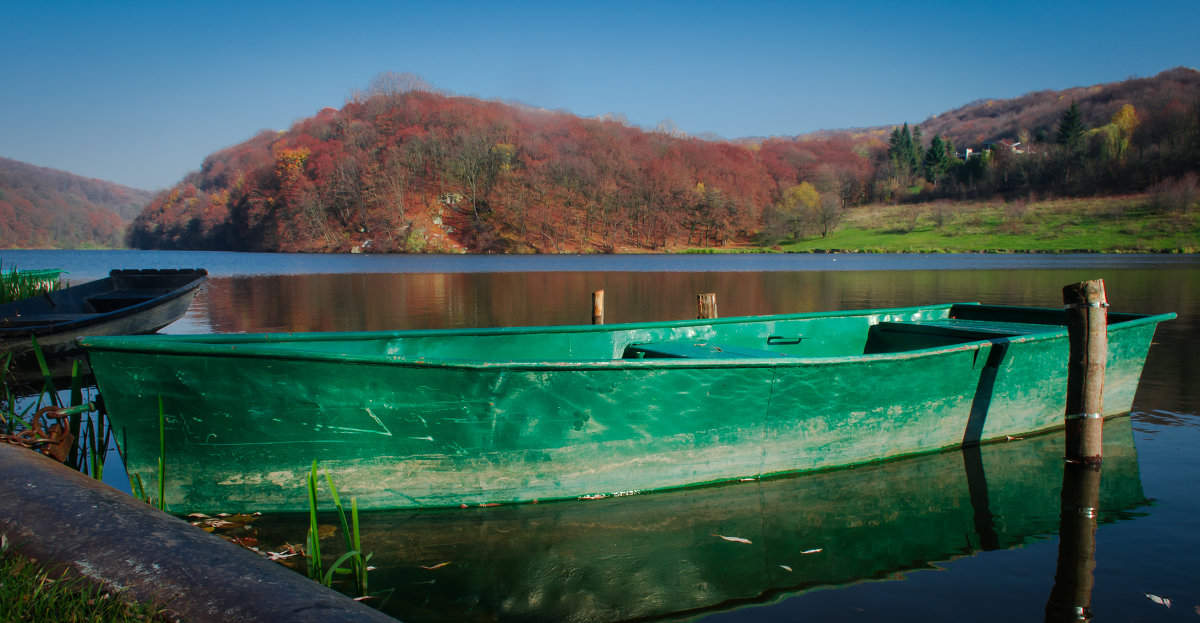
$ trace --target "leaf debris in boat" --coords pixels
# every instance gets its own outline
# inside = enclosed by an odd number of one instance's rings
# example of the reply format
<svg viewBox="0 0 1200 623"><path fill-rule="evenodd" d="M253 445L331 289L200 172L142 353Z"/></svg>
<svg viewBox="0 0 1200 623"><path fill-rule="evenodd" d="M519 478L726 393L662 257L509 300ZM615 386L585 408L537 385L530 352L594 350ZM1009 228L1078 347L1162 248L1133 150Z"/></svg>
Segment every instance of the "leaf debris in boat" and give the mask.
<svg viewBox="0 0 1200 623"><path fill-rule="evenodd" d="M811 549L800 552L802 555L806 555L818 553L824 550L822 549L824 548L817 548L815 549Z"/></svg>
<svg viewBox="0 0 1200 623"><path fill-rule="evenodd" d="M447 566L451 564L451 562L443 562L430 566L422 565L422 568L428 570L432 570L440 568Z"/></svg>
<svg viewBox="0 0 1200 623"><path fill-rule="evenodd" d="M779 567L789 572L792 572L793 570L790 566L781 564L780 563Z"/></svg>
<svg viewBox="0 0 1200 623"><path fill-rule="evenodd" d="M1145 596L1155 603L1166 606L1167 608L1171 608L1171 602L1169 598L1162 597L1152 594L1146 593Z"/></svg>
<svg viewBox="0 0 1200 623"><path fill-rule="evenodd" d="M752 544L751 540L740 537L732 536L726 536L715 533L711 535L730 542L740 543L747 544Z"/></svg>

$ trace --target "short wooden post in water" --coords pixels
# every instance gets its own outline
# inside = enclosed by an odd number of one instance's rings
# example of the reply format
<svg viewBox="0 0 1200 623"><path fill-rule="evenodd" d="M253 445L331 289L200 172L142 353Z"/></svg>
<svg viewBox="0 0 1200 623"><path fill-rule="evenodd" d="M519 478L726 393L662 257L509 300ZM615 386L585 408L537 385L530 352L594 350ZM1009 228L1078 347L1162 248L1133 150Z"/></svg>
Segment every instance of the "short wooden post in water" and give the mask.
<svg viewBox="0 0 1200 623"><path fill-rule="evenodd" d="M698 319L714 319L718 318L717 311L716 297L715 293L697 294Z"/></svg>
<svg viewBox="0 0 1200 623"><path fill-rule="evenodd" d="M1099 466L1102 460L1103 403L1102 398L1107 359L1107 304L1103 280L1092 280L1063 287L1063 298L1067 313L1067 323L1070 343L1068 369L1068 383L1066 405L1066 460Z"/></svg>
<svg viewBox="0 0 1200 623"><path fill-rule="evenodd" d="M592 292L592 324L596 325L600 324L604 324L604 290L603 289Z"/></svg>

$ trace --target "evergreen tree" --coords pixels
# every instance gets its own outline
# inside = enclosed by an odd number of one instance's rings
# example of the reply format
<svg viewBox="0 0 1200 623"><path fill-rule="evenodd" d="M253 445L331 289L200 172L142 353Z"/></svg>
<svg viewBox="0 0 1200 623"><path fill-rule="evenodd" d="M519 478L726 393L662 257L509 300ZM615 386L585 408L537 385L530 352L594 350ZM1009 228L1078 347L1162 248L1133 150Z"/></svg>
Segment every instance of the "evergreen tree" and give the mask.
<svg viewBox="0 0 1200 623"><path fill-rule="evenodd" d="M1072 101L1071 105L1062 115L1056 131L1057 142L1069 149L1073 149L1079 146L1082 137L1086 130L1086 128L1082 120L1082 116L1076 102Z"/></svg>
<svg viewBox="0 0 1200 623"><path fill-rule="evenodd" d="M923 162L923 168L926 179L936 185L939 180L943 179L956 163L953 144L942 139L939 134L935 134L931 142L929 149L925 151Z"/></svg>
<svg viewBox="0 0 1200 623"><path fill-rule="evenodd" d="M895 128L889 140L888 158L892 162L893 168L897 175L907 181L920 170L922 158L922 150L919 143L920 137L920 131L917 127L911 132L906 121L901 128Z"/></svg>

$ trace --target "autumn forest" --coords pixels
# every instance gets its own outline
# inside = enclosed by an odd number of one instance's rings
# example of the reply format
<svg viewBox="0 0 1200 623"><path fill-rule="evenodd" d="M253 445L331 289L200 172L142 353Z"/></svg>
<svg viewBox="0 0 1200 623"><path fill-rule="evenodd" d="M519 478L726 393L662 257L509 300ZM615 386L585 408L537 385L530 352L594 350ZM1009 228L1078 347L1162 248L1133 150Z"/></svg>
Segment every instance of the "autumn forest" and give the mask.
<svg viewBox="0 0 1200 623"><path fill-rule="evenodd" d="M1184 196L1184 211L1195 201L1200 159L1200 72L1179 68L1151 77L1092 87L1033 93L1011 100L975 102L917 124L816 133L799 137L726 140L689 137L666 125L652 130L634 127L615 115L596 118L441 93L411 74L380 74L365 92L354 94L340 110L327 108L284 131L269 131L206 157L200 169L155 197L127 229L126 244L136 248L324 252L631 252L773 244L831 234L849 212L864 204L1118 195L1170 188Z"/></svg>

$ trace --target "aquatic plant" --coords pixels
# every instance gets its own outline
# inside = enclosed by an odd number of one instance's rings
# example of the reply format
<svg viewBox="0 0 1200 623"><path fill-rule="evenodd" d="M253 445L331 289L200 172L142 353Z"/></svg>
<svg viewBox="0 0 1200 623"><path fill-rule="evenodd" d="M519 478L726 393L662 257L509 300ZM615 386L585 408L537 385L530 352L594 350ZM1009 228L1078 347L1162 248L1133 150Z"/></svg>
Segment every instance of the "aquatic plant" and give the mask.
<svg viewBox="0 0 1200 623"><path fill-rule="evenodd" d="M0 270L0 304L11 302L57 290L60 286L59 280L60 270L17 270L15 267L7 271Z"/></svg>
<svg viewBox="0 0 1200 623"><path fill-rule="evenodd" d="M351 520L347 522L347 516L336 487L328 471L324 471L325 479L331 494L337 515L341 525L346 551L327 570L323 569L323 563L320 548L320 534L317 516L318 506L318 462L314 460L308 477L309 511L310 524L307 536L308 576L326 586L331 586L335 575L352 575L355 592L360 598L369 596L368 572L371 568L368 564L372 555L362 553L361 540L356 498L351 498ZM342 568L348 562L350 568Z"/></svg>

